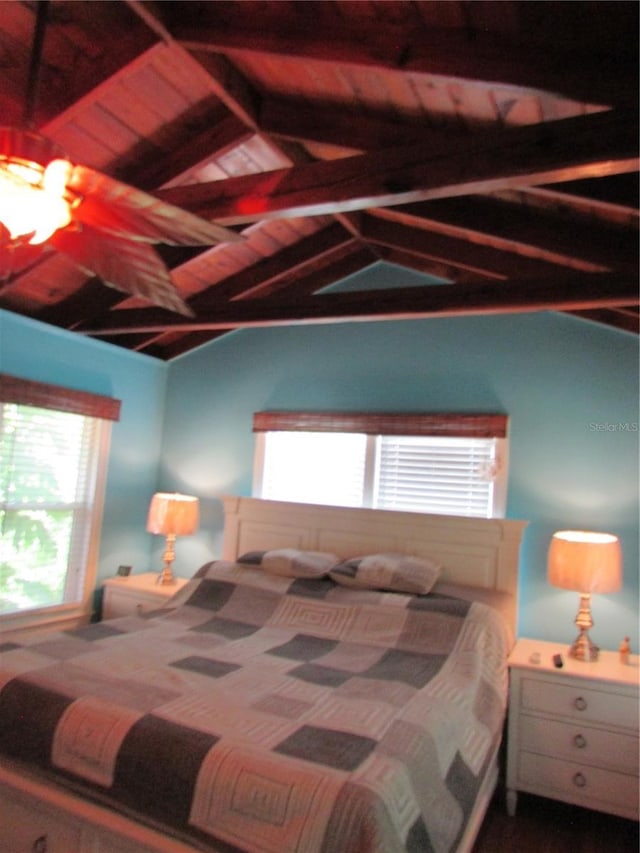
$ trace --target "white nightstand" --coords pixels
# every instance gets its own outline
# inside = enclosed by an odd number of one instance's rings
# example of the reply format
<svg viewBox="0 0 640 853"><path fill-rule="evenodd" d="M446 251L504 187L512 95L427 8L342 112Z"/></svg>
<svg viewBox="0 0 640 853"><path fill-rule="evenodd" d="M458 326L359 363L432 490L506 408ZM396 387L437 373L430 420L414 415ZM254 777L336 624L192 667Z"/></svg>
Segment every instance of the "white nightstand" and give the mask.
<svg viewBox="0 0 640 853"><path fill-rule="evenodd" d="M518 791L525 791L636 820L639 816L638 752L639 688L639 659L633 654L628 665L620 664L618 652L600 652L599 661L587 663L567 657L567 648L561 644L520 638L509 659L510 681L507 768L507 808L510 815L515 815ZM563 668L555 668L552 658L556 654L562 654ZM535 655L539 655L539 663L535 663Z"/></svg>
<svg viewBox="0 0 640 853"><path fill-rule="evenodd" d="M102 612L102 618L106 619L135 614L160 608L188 582L183 578L176 578L173 585L157 585L158 573L151 572L125 577L114 577L104 581L104 594Z"/></svg>

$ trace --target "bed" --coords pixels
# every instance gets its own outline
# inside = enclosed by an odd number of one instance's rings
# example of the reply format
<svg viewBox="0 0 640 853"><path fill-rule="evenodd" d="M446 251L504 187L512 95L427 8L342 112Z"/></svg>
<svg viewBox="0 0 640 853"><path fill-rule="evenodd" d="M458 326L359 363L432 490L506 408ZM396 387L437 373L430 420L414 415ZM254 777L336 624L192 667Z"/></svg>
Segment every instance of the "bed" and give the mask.
<svg viewBox="0 0 640 853"><path fill-rule="evenodd" d="M507 695L506 658L515 637L518 555L525 522L332 507L232 497L225 498L223 556L200 567L186 586L157 613L125 617L0 646L0 795L1 851L193 851L254 851L258 853L345 853L470 850L495 786Z"/></svg>

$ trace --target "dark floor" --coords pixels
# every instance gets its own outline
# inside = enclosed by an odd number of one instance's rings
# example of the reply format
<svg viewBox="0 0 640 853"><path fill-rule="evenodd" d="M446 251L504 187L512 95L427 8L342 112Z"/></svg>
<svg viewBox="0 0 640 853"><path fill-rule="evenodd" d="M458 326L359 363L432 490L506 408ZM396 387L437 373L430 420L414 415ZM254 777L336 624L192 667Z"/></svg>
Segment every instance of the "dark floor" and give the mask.
<svg viewBox="0 0 640 853"><path fill-rule="evenodd" d="M473 849L473 853L637 853L640 849L639 826L636 822L526 794L519 794L516 817L511 818L506 814L504 789L499 788L495 795Z"/></svg>

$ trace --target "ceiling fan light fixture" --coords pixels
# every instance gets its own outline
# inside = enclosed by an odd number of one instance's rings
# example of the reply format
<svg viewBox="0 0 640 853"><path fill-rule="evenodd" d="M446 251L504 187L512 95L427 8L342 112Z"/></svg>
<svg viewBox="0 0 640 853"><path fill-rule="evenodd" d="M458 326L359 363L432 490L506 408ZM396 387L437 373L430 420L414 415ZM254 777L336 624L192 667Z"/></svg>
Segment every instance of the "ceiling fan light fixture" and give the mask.
<svg viewBox="0 0 640 853"><path fill-rule="evenodd" d="M71 224L73 201L66 188L74 166L61 157L48 140L31 133L12 128L0 129L0 222L9 234L11 240L36 245L44 242L58 230Z"/></svg>

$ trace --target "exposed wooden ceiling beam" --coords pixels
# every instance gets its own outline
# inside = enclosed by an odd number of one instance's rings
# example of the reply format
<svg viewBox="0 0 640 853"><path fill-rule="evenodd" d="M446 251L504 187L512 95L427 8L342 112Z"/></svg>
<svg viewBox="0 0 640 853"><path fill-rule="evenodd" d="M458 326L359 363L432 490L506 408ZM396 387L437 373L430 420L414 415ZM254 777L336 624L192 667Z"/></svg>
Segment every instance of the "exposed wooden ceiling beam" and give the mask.
<svg viewBox="0 0 640 853"><path fill-rule="evenodd" d="M310 265L321 263L323 257L330 256L340 247L353 244L354 237L337 223L329 226L293 244L239 272L231 275L189 300L190 307L197 313L207 310L223 301L236 299L246 293L266 291L270 288L276 288L281 279L300 274Z"/></svg>
<svg viewBox="0 0 640 853"><path fill-rule="evenodd" d="M444 261L428 258L403 249L397 246L389 246L377 245L376 248L381 260L438 278L445 282L465 283L480 282L491 280L504 280L504 276L497 274L491 274L487 272L473 271L456 266L455 261Z"/></svg>
<svg viewBox="0 0 640 853"><path fill-rule="evenodd" d="M388 116L365 115L332 103L310 105L306 102L268 97L263 99L259 115L259 124L263 131L284 138L304 142L315 142L332 145L350 150L368 151L377 148L385 148L413 142L432 140L439 146L453 135L462 135L459 125L446 130L425 126L424 117L414 123L398 120L390 120Z"/></svg>
<svg viewBox="0 0 640 853"><path fill-rule="evenodd" d="M161 17L158 13L156 8L157 4L151 0L143 3L141 0L123 0L126 4L156 35L159 38L167 44L172 45L175 41L172 35L162 22Z"/></svg>
<svg viewBox="0 0 640 853"><path fill-rule="evenodd" d="M197 293L187 300L192 310L197 313L205 313L221 303L240 298L245 294L267 294L289 285L293 278L305 276L334 261L343 248L353 251L357 244L352 235L336 223L309 236L237 273L230 275L208 288ZM94 280L73 296L43 313L43 319L56 325L69 325L69 317L76 320L70 327L76 330L95 324L108 323L116 304L127 299L122 294L100 285L99 280ZM135 347L143 350L143 343Z"/></svg>
<svg viewBox="0 0 640 853"><path fill-rule="evenodd" d="M323 252L317 252L305 262L292 267L280 274L244 290L235 299L240 300L269 298L287 289L295 287L296 297L300 292L298 288L300 280L314 278L328 267L335 271L335 265L342 264L345 258L350 257L361 250L361 244L358 240L351 238L335 245ZM335 277L330 281L337 281ZM370 253L369 258L373 260Z"/></svg>
<svg viewBox="0 0 640 853"><path fill-rule="evenodd" d="M403 66L405 71L427 74L436 74L481 82L520 86L556 94L589 104L634 106L635 102L634 89L638 71L635 57L626 55L623 50L616 56L615 48L599 51L596 42L590 52L576 50L571 43L565 42L560 46L554 44L551 36L545 44L515 44L498 33L483 33L477 30L471 38L462 30L440 30L412 45Z"/></svg>
<svg viewBox="0 0 640 853"><path fill-rule="evenodd" d="M286 165L281 171L221 181L203 201L232 224L329 211L339 225L317 240L283 248L273 226L259 227L245 252L216 259L210 285L200 277L193 283L198 319L217 325L190 331L169 321L160 331L104 334L102 340L161 357L171 357L240 325L256 325L259 312L284 302L284 322L306 322L294 312L310 308L309 322L334 322L315 315L317 302L340 294L310 295L379 259L433 275L454 287L474 282L499 284L508 310L512 283L548 280L564 292L561 276L577 268L589 276L604 268L637 276L637 175L622 173L637 168L637 4L477 4L457 3L187 4L129 0L101 5L52 3L53 19L47 38L39 125L48 120L62 140L86 140L88 157L93 145L106 173L149 191L164 184ZM131 322L142 303L53 262L49 254L19 277L5 261L1 306L70 329ZM0 100L8 116L21 114L35 6L29 2L8 4L0 26L0 51L8 62ZM372 291L346 303L344 319L367 319L367 303L410 314L416 300L394 289L387 294ZM635 333L638 323L637 304L558 309ZM596 113L593 104L624 106L630 99L632 114ZM188 20L195 25L188 51L178 40ZM141 52L171 55L154 63L152 75ZM322 303L341 320L341 301ZM287 153L272 160L264 146ZM266 313L265 323L282 322Z"/></svg>
<svg viewBox="0 0 640 853"><path fill-rule="evenodd" d="M567 312L583 319L611 326L630 333L638 335L640 328L640 321L638 315L628 311L619 309L600 308L580 311L575 311Z"/></svg>
<svg viewBox="0 0 640 853"><path fill-rule="evenodd" d="M262 327L293 324L331 323L353 321L399 320L479 314L507 314L549 310L585 310L638 303L638 277L604 274L593 274L550 280L521 280L458 285L433 285L363 292L350 292L325 294L287 304L273 300L250 300L225 303L194 319L186 319L159 309L136 309L114 312L101 322L79 330L92 336L151 333L172 329L187 332L230 327Z"/></svg>
<svg viewBox="0 0 640 853"><path fill-rule="evenodd" d="M376 260L369 248L345 245L343 256L336 258L320 269L301 274L293 281L282 281L282 288L278 293L278 297L297 299L311 294L364 268ZM136 345L135 349L152 354L159 346L164 357L172 358L221 335L234 327L188 332L184 334L172 332L158 334ZM290 290L290 294L282 293L285 287Z"/></svg>
<svg viewBox="0 0 640 853"><path fill-rule="evenodd" d="M430 230L427 224L424 229L405 225L390 218L364 215L362 232L366 239L378 244L401 249L470 272L502 278L530 278L558 275L558 267L547 258L530 257L523 253L519 253L513 245L508 249L491 245L491 241L472 241L459 235L443 234L436 230Z"/></svg>
<svg viewBox="0 0 640 853"><path fill-rule="evenodd" d="M151 335L147 334L141 334L137 341L128 339L129 347L139 352L143 352L149 355L164 354L170 349L174 356L193 347L201 345L233 330L229 329L206 330L184 334L177 332L163 332ZM186 350L179 349L178 344L181 346L188 345Z"/></svg>
<svg viewBox="0 0 640 853"><path fill-rule="evenodd" d="M299 28L294 30L261 28L259 21L238 27L203 22L196 28L176 17L169 25L174 37L188 50L234 53L261 53L284 57L401 70L415 74L469 80L486 85L518 86L560 94L583 102L609 105L634 103L633 92L623 84L625 79L632 81L638 75L632 59L620 48L617 53L608 48L598 56L597 45L589 52L577 50L570 44L554 45L552 32L544 43L524 44L499 33L438 28L421 29L415 36L405 27L395 27L387 21L382 29L373 22L358 21L357 33L344 27ZM602 65L615 68L617 73L601 73Z"/></svg>
<svg viewBox="0 0 640 853"><path fill-rule="evenodd" d="M638 233L632 228L604 227L587 219L572 221L571 226L551 209L538 210L535 215L523 204L504 202L492 196L470 196L392 208L382 208L375 214L382 218L469 241L473 244L484 243L491 247L587 272L593 272L617 269L632 272L637 269L638 255Z"/></svg>
<svg viewBox="0 0 640 853"><path fill-rule="evenodd" d="M232 328L223 329L207 330L171 336L161 335L150 339L146 336L144 345L135 348L145 353L165 360L175 358L209 342L233 330Z"/></svg>
<svg viewBox="0 0 640 853"><path fill-rule="evenodd" d="M451 143L437 150L430 144L418 144L326 162L318 162L270 172L158 191L159 197L202 216L228 225L268 218L323 214L495 191L520 186L544 184L637 171L640 161L638 153L638 123L636 114L605 112L528 127L522 127Z"/></svg>
<svg viewBox="0 0 640 853"><path fill-rule="evenodd" d="M195 52L193 55L210 77L213 90L230 111L247 126L255 129L259 128L257 118L260 106L260 97L243 76L239 74L229 61L222 56L206 53Z"/></svg>
<svg viewBox="0 0 640 853"><path fill-rule="evenodd" d="M603 201L595 198L579 196L553 187L528 187L502 190L491 193L494 197L510 203L518 203L533 209L550 211L556 215L571 219L572 227L576 215L594 222L601 222L613 225L637 230L640 223L640 213L637 208Z"/></svg>
<svg viewBox="0 0 640 853"><path fill-rule="evenodd" d="M82 286L66 298L52 305L47 306L35 315L37 320L56 326L72 330L82 322L88 321L94 317L100 317L126 298L122 293L106 286L95 276L87 279Z"/></svg>
<svg viewBox="0 0 640 853"><path fill-rule="evenodd" d="M283 301L303 299L360 271L378 260L377 256L370 247L361 245L355 240L352 245L346 245L342 251L327 259L326 263L314 269L310 269L293 280L283 281L278 297Z"/></svg>

